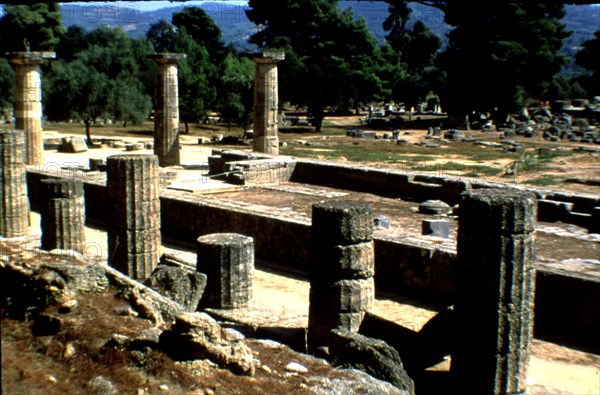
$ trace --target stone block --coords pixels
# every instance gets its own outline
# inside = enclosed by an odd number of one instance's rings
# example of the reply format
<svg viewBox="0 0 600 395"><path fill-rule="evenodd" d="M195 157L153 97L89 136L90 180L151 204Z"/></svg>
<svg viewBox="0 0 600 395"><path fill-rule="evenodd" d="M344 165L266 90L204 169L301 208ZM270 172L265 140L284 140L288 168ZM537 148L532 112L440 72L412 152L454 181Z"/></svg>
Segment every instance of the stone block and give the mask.
<svg viewBox="0 0 600 395"><path fill-rule="evenodd" d="M373 241L347 245L346 246L340 245L326 250L316 251L313 260L311 271L311 277L317 280L326 281L332 281L342 279L366 279L374 276L375 270L374 247Z"/></svg>
<svg viewBox="0 0 600 395"><path fill-rule="evenodd" d="M442 201L438 200L427 200L420 204L418 208L418 212L423 214L438 215L446 215L452 213L452 207L446 203Z"/></svg>
<svg viewBox="0 0 600 395"><path fill-rule="evenodd" d="M353 244L371 241L373 230L372 210L370 204L362 202L358 202L343 200L330 200L313 205L312 214L312 235L314 246L332 246Z"/></svg>
<svg viewBox="0 0 600 395"><path fill-rule="evenodd" d="M72 199L77 198L83 198L84 192L83 184L80 180L64 179L56 179L48 178L41 181L39 185L39 192L42 199L47 201L51 199L60 198Z"/></svg>
<svg viewBox="0 0 600 395"><path fill-rule="evenodd" d="M374 282L374 278L363 279L341 280L329 283L311 282L310 297L310 304L315 303L321 305L320 309L324 311L329 311L333 314L340 313L351 313L368 311L373 307L375 290Z"/></svg>
<svg viewBox="0 0 600 395"><path fill-rule="evenodd" d="M248 306L253 295L254 259L254 243L253 238L233 233L220 233L206 235L197 239L197 271L207 274L207 283L204 297L201 302L202 306L218 308L238 308Z"/></svg>
<svg viewBox="0 0 600 395"><path fill-rule="evenodd" d="M71 153L76 153L85 152L89 149L86 143L81 137L71 137L69 138L63 138L61 146L59 150L60 152Z"/></svg>
<svg viewBox="0 0 600 395"><path fill-rule="evenodd" d="M449 238L450 234L450 229L448 220L422 220L422 234L425 235L444 238Z"/></svg>
<svg viewBox="0 0 600 395"><path fill-rule="evenodd" d="M523 191L508 191L497 189L481 189L463 192L459 210L460 225L465 228L465 233L474 234L480 233L494 235L499 234L528 233L533 232L537 207L535 195L531 192Z"/></svg>
<svg viewBox="0 0 600 395"><path fill-rule="evenodd" d="M84 223L83 208L82 204L73 199L59 198L53 198L48 201L45 208L42 211L41 224L42 233L41 244L41 248L48 251L56 249L71 250L82 252L85 246L84 239Z"/></svg>
<svg viewBox="0 0 600 395"><path fill-rule="evenodd" d="M205 274L195 271L191 268L187 270L181 267L159 265L152 273L149 278L144 281L144 284L154 289L158 292L170 298L183 306L186 311L196 311L205 289L207 279Z"/></svg>
<svg viewBox="0 0 600 395"><path fill-rule="evenodd" d="M359 334L343 330L335 330L331 333L329 349L331 357L337 366L342 366L346 368L351 367L361 370L377 378L391 383L396 387L404 391L408 394L414 394L415 388L414 382L408 375L405 369L401 358L397 350L382 340L370 338Z"/></svg>

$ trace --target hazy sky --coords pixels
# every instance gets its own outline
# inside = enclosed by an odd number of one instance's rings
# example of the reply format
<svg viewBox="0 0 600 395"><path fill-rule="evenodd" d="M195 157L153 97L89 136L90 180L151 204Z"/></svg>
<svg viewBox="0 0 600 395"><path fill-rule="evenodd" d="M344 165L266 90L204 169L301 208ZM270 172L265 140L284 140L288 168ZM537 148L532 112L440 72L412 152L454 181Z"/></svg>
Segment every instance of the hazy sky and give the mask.
<svg viewBox="0 0 600 395"><path fill-rule="evenodd" d="M174 1L129 1L107 2L85 2L63 3L65 4L88 5L109 5L126 8L130 10L148 11L153 10L181 5L189 5L187 6L199 5L206 2L232 4L247 4L247 1L235 1L227 0L225 1L214 0L210 1L188 1L184 2Z"/></svg>

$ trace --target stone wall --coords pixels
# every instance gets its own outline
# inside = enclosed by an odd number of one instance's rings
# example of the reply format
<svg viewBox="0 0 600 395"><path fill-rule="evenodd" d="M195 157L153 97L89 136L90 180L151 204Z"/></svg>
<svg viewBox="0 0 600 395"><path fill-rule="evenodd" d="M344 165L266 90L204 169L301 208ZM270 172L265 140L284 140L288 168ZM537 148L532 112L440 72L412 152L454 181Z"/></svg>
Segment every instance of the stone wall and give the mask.
<svg viewBox="0 0 600 395"><path fill-rule="evenodd" d="M249 204L224 200L208 196L197 196L185 192L162 190L160 196L162 217L161 231L163 240L194 248L197 237L211 233L234 232L254 238L256 256L258 260L275 262L295 271L308 273L310 242L310 220L305 216L272 209L268 212ZM444 305L453 303L456 254L454 249L439 250L425 240L417 237L400 240L374 237L376 274L375 279L377 288L405 295L409 294ZM537 275L536 308L535 312L536 332L595 344L591 334L600 326L600 316L596 315L600 308L600 279L589 275L551 271L541 267ZM104 227L107 216L106 188L101 181L84 179L86 223ZM39 211L39 185L41 179L55 176L29 169L27 175L30 204L33 210Z"/></svg>
<svg viewBox="0 0 600 395"><path fill-rule="evenodd" d="M364 166L343 164L313 160L298 160L291 181L332 187L393 197L399 197L409 200L421 201L431 199L440 199L452 205L459 202L461 193L468 189L491 188L510 188L533 191L539 201L538 220L550 222L562 221L585 227L594 232L600 232L600 199L598 195L562 191L465 177L454 177L446 175L431 175L421 174L417 171L396 171Z"/></svg>

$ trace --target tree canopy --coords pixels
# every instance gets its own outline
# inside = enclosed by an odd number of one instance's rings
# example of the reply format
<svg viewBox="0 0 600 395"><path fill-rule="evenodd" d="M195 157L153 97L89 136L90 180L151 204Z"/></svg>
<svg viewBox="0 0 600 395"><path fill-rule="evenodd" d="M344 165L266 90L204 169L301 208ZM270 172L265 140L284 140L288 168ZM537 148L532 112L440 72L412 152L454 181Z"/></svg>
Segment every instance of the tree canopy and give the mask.
<svg viewBox="0 0 600 395"><path fill-rule="evenodd" d="M587 73L579 79L579 81L583 89L590 95L600 95L600 29L594 33L594 38L589 40L582 44L582 48L576 55L576 61L578 65L586 69Z"/></svg>
<svg viewBox="0 0 600 395"><path fill-rule="evenodd" d="M553 77L565 63L564 57L558 54L564 40L569 34L559 20L564 14L563 5L544 2L511 3L489 2L468 3L448 2L444 8L446 22L456 28L449 34L449 46L440 58L440 66L446 73L447 81L442 94L443 105L448 112L458 115L472 112L485 113L496 113L502 120L509 113L517 111L531 98L545 99Z"/></svg>
<svg viewBox="0 0 600 395"><path fill-rule="evenodd" d="M8 52L27 51L40 51L53 50L63 33L62 17L59 3L35 3L30 5L5 5L4 10L5 14L0 21L0 53Z"/></svg>
<svg viewBox="0 0 600 395"><path fill-rule="evenodd" d="M97 118L104 117L120 121L125 125L129 122L140 123L147 119L151 108L151 102L139 77L140 70L139 65L150 51L149 47L141 46L126 36L122 29L105 26L86 33L75 29L82 37L70 37L58 48L77 47L77 52L70 57L53 62L44 87L44 98L46 113L50 120L62 121L72 119L80 119L85 123L88 142L92 142L90 126Z"/></svg>
<svg viewBox="0 0 600 395"><path fill-rule="evenodd" d="M340 10L335 1L325 0L270 2L263 0L249 0L250 9L246 11L249 19L261 27L249 40L263 49L274 49L283 50L286 54L286 60L280 63L280 98L296 105L307 106L313 117L316 130L320 131L326 108L348 109L377 98L383 88L381 82L374 72L374 58L379 57L375 40L362 19L355 20L350 10Z"/></svg>

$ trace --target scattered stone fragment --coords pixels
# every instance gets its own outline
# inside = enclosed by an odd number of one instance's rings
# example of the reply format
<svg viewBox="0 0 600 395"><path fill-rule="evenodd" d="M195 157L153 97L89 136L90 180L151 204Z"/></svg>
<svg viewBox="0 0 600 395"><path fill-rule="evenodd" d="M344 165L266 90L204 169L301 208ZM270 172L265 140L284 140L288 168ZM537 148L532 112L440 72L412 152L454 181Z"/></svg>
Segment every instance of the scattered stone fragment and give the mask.
<svg viewBox="0 0 600 395"><path fill-rule="evenodd" d="M286 365L285 370L292 372L301 373L306 373L308 372L308 368L296 362L291 362Z"/></svg>
<svg viewBox="0 0 600 395"><path fill-rule="evenodd" d="M446 215L452 213L452 207L446 203L442 201L438 200L427 200L419 205L418 212L423 214L440 215Z"/></svg>

